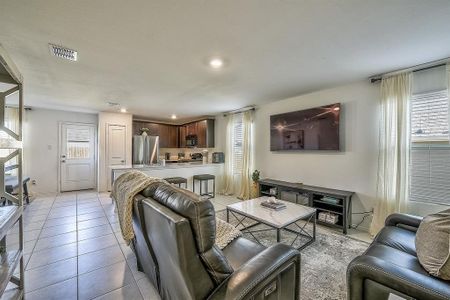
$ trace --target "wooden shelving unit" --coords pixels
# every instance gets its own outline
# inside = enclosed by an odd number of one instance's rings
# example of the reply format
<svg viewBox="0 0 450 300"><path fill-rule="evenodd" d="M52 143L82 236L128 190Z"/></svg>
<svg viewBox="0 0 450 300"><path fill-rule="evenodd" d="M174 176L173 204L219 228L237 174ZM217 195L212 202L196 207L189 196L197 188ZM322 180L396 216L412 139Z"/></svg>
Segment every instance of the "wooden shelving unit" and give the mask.
<svg viewBox="0 0 450 300"><path fill-rule="evenodd" d="M307 185L271 179L263 179L259 181L260 193L261 196L274 196L280 199L282 192L289 192L297 194L296 200L299 195L308 198L308 205L317 209L317 223L335 228L340 228L346 234L351 225L351 202L354 192L327 188ZM320 221L318 216L320 212L330 213L336 215L338 219L336 224ZM275 194L271 193L271 190L276 192Z"/></svg>
<svg viewBox="0 0 450 300"><path fill-rule="evenodd" d="M23 82L22 77L2 46L0 46L0 130L2 133L0 137L0 180L0 197L8 202L12 203L12 205L0 207L0 293L1 299L23 299L24 291L24 273L23 248L24 244L23 229L23 193L22 152L22 131L23 109ZM18 192L16 196L6 192L5 185L5 165L12 159L16 160L13 166L8 167L7 170L15 169L17 173L18 185ZM14 129L9 128L5 122L6 121L5 114L8 103L7 98L13 95L18 96L18 101L15 108L18 110L18 126ZM12 250L8 250L6 245L7 233L18 223L19 230L19 245L18 249ZM16 287L6 290L7 287L10 282L16 285ZM13 275L19 267L19 276Z"/></svg>

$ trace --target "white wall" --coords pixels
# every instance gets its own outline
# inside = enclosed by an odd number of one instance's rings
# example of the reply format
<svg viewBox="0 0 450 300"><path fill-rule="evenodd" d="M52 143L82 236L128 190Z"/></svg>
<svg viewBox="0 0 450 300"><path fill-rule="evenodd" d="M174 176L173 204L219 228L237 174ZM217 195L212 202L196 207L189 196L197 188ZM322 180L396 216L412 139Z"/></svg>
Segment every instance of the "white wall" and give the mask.
<svg viewBox="0 0 450 300"><path fill-rule="evenodd" d="M41 194L48 193L56 193L58 190L58 177L59 159L58 154L59 132L59 122L75 122L97 124L97 114L80 113L34 108L30 111L26 111L25 115L24 132L24 174L28 176L33 180L36 180L36 185L29 184L30 191Z"/></svg>
<svg viewBox="0 0 450 300"><path fill-rule="evenodd" d="M108 180L110 183L111 177L111 168L107 165L106 156L107 151L106 146L107 145L106 140L108 124L118 125L122 125L126 126L126 160L125 165L132 165L132 114L116 113L100 112L98 118L98 139L99 143L98 150L99 148L98 173L98 188L100 192L107 191L108 187Z"/></svg>
<svg viewBox="0 0 450 300"><path fill-rule="evenodd" d="M357 194L353 198L353 212L369 211L375 204L378 145L378 114L379 86L364 81L295 97L270 103L257 108L255 115L255 167L261 171L263 178L270 178L326 187L353 191ZM291 152L270 152L270 115L305 109L338 102L342 103L341 126L341 133L342 139L340 152L301 151ZM369 217L359 228L367 229L370 223ZM354 215L353 223L360 221L360 216Z"/></svg>

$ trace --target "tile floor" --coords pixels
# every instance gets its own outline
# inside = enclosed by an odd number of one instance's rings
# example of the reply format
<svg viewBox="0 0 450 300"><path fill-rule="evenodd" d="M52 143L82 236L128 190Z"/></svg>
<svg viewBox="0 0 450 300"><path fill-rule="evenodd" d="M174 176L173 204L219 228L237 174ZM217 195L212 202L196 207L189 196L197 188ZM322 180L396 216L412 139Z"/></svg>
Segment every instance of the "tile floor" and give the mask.
<svg viewBox="0 0 450 300"><path fill-rule="evenodd" d="M122 239L117 217L113 204L107 193L87 192L75 192L49 196L38 197L24 210L24 227L25 291L27 300L44 299L82 299L125 299L129 300L140 299L159 299L157 292L144 273L137 271L135 255ZM219 196L212 200L216 211L225 209L227 205L240 201L233 197ZM8 232L7 245L10 249L18 247L18 226Z"/></svg>
<svg viewBox="0 0 450 300"><path fill-rule="evenodd" d="M66 193L56 196L38 197L24 211L25 269L25 290L27 299L66 299L160 299L156 291L145 275L136 269L136 259L132 251L125 243L121 236L117 218L114 211L114 205L107 194L99 194L95 192L81 192L77 193ZM7 245L11 248L18 247L18 228L14 227L7 237Z"/></svg>
<svg viewBox="0 0 450 300"><path fill-rule="evenodd" d="M108 193L85 192L65 193L59 195L37 197L24 211L24 227L25 291L27 300L42 299L125 299L129 300L140 299L159 299L157 292L144 273L137 271L135 254L125 243L121 236L120 229L114 207ZM226 205L233 203L240 200L232 197L220 196L212 200L216 210L225 209ZM18 228L17 226L8 233L7 240L7 247L11 249L18 247Z"/></svg>

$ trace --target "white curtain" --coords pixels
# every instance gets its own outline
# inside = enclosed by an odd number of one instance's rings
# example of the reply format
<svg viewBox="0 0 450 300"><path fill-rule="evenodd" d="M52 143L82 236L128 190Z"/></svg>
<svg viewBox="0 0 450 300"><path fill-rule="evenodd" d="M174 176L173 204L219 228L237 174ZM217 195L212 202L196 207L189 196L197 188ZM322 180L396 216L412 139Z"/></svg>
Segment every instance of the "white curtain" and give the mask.
<svg viewBox="0 0 450 300"><path fill-rule="evenodd" d="M226 134L225 157L225 163L224 170L223 185L222 194L227 195L234 195L234 183L233 160L233 147L234 125L234 115L226 115Z"/></svg>
<svg viewBox="0 0 450 300"><path fill-rule="evenodd" d="M396 212L405 212L407 208L407 202L409 190L409 166L410 144L410 130L409 101L411 93L411 73L406 73L382 79L381 86L381 112L379 136L379 149L378 166L377 189L377 202L370 230L370 234L376 235L384 225L384 221L389 214Z"/></svg>
<svg viewBox="0 0 450 300"><path fill-rule="evenodd" d="M251 176L252 171L253 167L252 134L253 118L253 112L254 111L250 110L243 113L242 120L243 131L242 152L242 168L240 184L240 190L238 198L243 200L247 200L251 198L252 181Z"/></svg>

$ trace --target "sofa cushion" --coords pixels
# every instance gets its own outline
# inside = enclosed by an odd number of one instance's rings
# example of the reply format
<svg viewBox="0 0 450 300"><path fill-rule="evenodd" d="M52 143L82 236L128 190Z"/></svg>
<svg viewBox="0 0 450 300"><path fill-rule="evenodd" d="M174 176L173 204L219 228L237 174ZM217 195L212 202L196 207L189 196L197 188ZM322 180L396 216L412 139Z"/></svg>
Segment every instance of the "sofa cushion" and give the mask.
<svg viewBox="0 0 450 300"><path fill-rule="evenodd" d="M223 252L233 269L236 270L243 264L267 248L263 246L246 238L238 237L226 246L223 250Z"/></svg>
<svg viewBox="0 0 450 300"><path fill-rule="evenodd" d="M382 244L402 251L415 256L416 255L415 240L415 232L413 232L403 228L391 226L385 226L379 233L375 238L374 241L380 244Z"/></svg>
<svg viewBox="0 0 450 300"><path fill-rule="evenodd" d="M429 215L424 218L417 231L416 238L416 243L417 255L422 266L432 275L445 280L450 280L450 209L438 213Z"/></svg>
<svg viewBox="0 0 450 300"><path fill-rule="evenodd" d="M364 255L375 257L396 266L426 275L428 274L421 266L416 256L407 253L401 250L397 249L381 244L373 243L368 249Z"/></svg>

